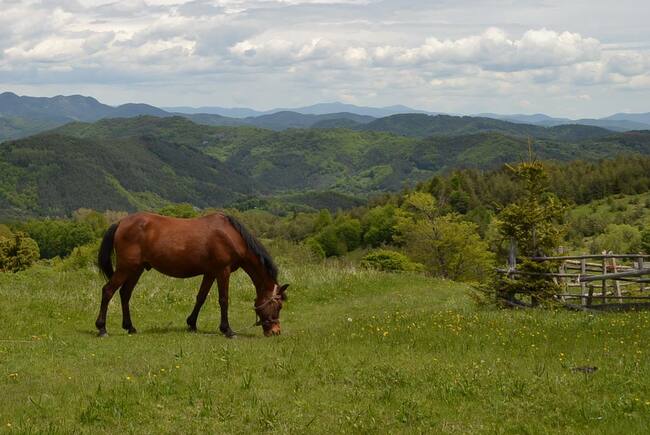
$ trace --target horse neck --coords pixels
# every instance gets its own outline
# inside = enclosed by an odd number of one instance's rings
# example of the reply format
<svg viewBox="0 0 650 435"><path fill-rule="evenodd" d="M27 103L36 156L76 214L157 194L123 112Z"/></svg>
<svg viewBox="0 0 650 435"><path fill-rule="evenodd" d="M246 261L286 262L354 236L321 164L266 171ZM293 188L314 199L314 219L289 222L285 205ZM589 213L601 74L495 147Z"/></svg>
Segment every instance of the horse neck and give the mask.
<svg viewBox="0 0 650 435"><path fill-rule="evenodd" d="M275 280L270 276L266 270L260 263L259 259L254 256L248 255L242 265L242 269L249 275L256 289L258 298L270 294L274 291L276 284Z"/></svg>

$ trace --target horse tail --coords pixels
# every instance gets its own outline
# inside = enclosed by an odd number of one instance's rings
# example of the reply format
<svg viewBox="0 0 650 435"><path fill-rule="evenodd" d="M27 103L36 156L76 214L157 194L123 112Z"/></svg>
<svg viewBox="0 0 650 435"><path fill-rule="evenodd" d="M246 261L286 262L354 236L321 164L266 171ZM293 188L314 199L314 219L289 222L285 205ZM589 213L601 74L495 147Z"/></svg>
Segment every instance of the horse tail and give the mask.
<svg viewBox="0 0 650 435"><path fill-rule="evenodd" d="M99 249L98 258L98 267L106 278L109 279L113 276L112 255L114 244L114 238L118 225L117 223L110 226L104 235Z"/></svg>

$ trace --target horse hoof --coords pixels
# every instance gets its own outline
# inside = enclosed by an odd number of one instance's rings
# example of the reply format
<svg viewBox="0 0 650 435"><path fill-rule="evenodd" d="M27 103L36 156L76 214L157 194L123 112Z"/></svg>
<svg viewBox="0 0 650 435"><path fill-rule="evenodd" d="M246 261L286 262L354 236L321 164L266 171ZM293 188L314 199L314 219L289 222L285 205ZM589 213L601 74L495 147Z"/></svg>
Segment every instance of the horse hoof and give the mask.
<svg viewBox="0 0 650 435"><path fill-rule="evenodd" d="M136 334L137 332L136 328L132 327L128 329L128 333L129 335Z"/></svg>
<svg viewBox="0 0 650 435"><path fill-rule="evenodd" d="M103 338L108 337L108 334L106 330L100 330L97 335L99 338Z"/></svg>
<svg viewBox="0 0 650 435"><path fill-rule="evenodd" d="M233 331L231 330L224 333L224 336L229 339L233 339L237 338L237 334Z"/></svg>
<svg viewBox="0 0 650 435"><path fill-rule="evenodd" d="M191 332L197 332L197 327L195 326L189 325L188 327L188 331Z"/></svg>

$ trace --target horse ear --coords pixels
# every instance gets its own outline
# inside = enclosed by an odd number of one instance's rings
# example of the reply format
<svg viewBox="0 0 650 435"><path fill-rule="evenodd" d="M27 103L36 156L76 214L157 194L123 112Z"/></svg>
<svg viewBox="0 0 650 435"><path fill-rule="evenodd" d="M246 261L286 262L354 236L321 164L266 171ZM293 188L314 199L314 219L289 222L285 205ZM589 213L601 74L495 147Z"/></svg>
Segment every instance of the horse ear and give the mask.
<svg viewBox="0 0 650 435"><path fill-rule="evenodd" d="M287 300L286 291L289 286L289 284L285 284L279 288L279 292L282 300L284 301Z"/></svg>

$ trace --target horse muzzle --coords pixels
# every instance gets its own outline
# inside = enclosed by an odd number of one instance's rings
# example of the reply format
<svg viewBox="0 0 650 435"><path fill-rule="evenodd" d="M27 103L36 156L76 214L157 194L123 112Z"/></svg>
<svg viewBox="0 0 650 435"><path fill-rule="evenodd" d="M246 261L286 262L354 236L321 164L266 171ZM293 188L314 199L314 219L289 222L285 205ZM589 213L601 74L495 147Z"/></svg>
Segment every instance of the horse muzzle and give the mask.
<svg viewBox="0 0 650 435"><path fill-rule="evenodd" d="M281 330L280 325L276 323L272 325L269 329L265 329L263 334L267 337L276 336L281 334Z"/></svg>

